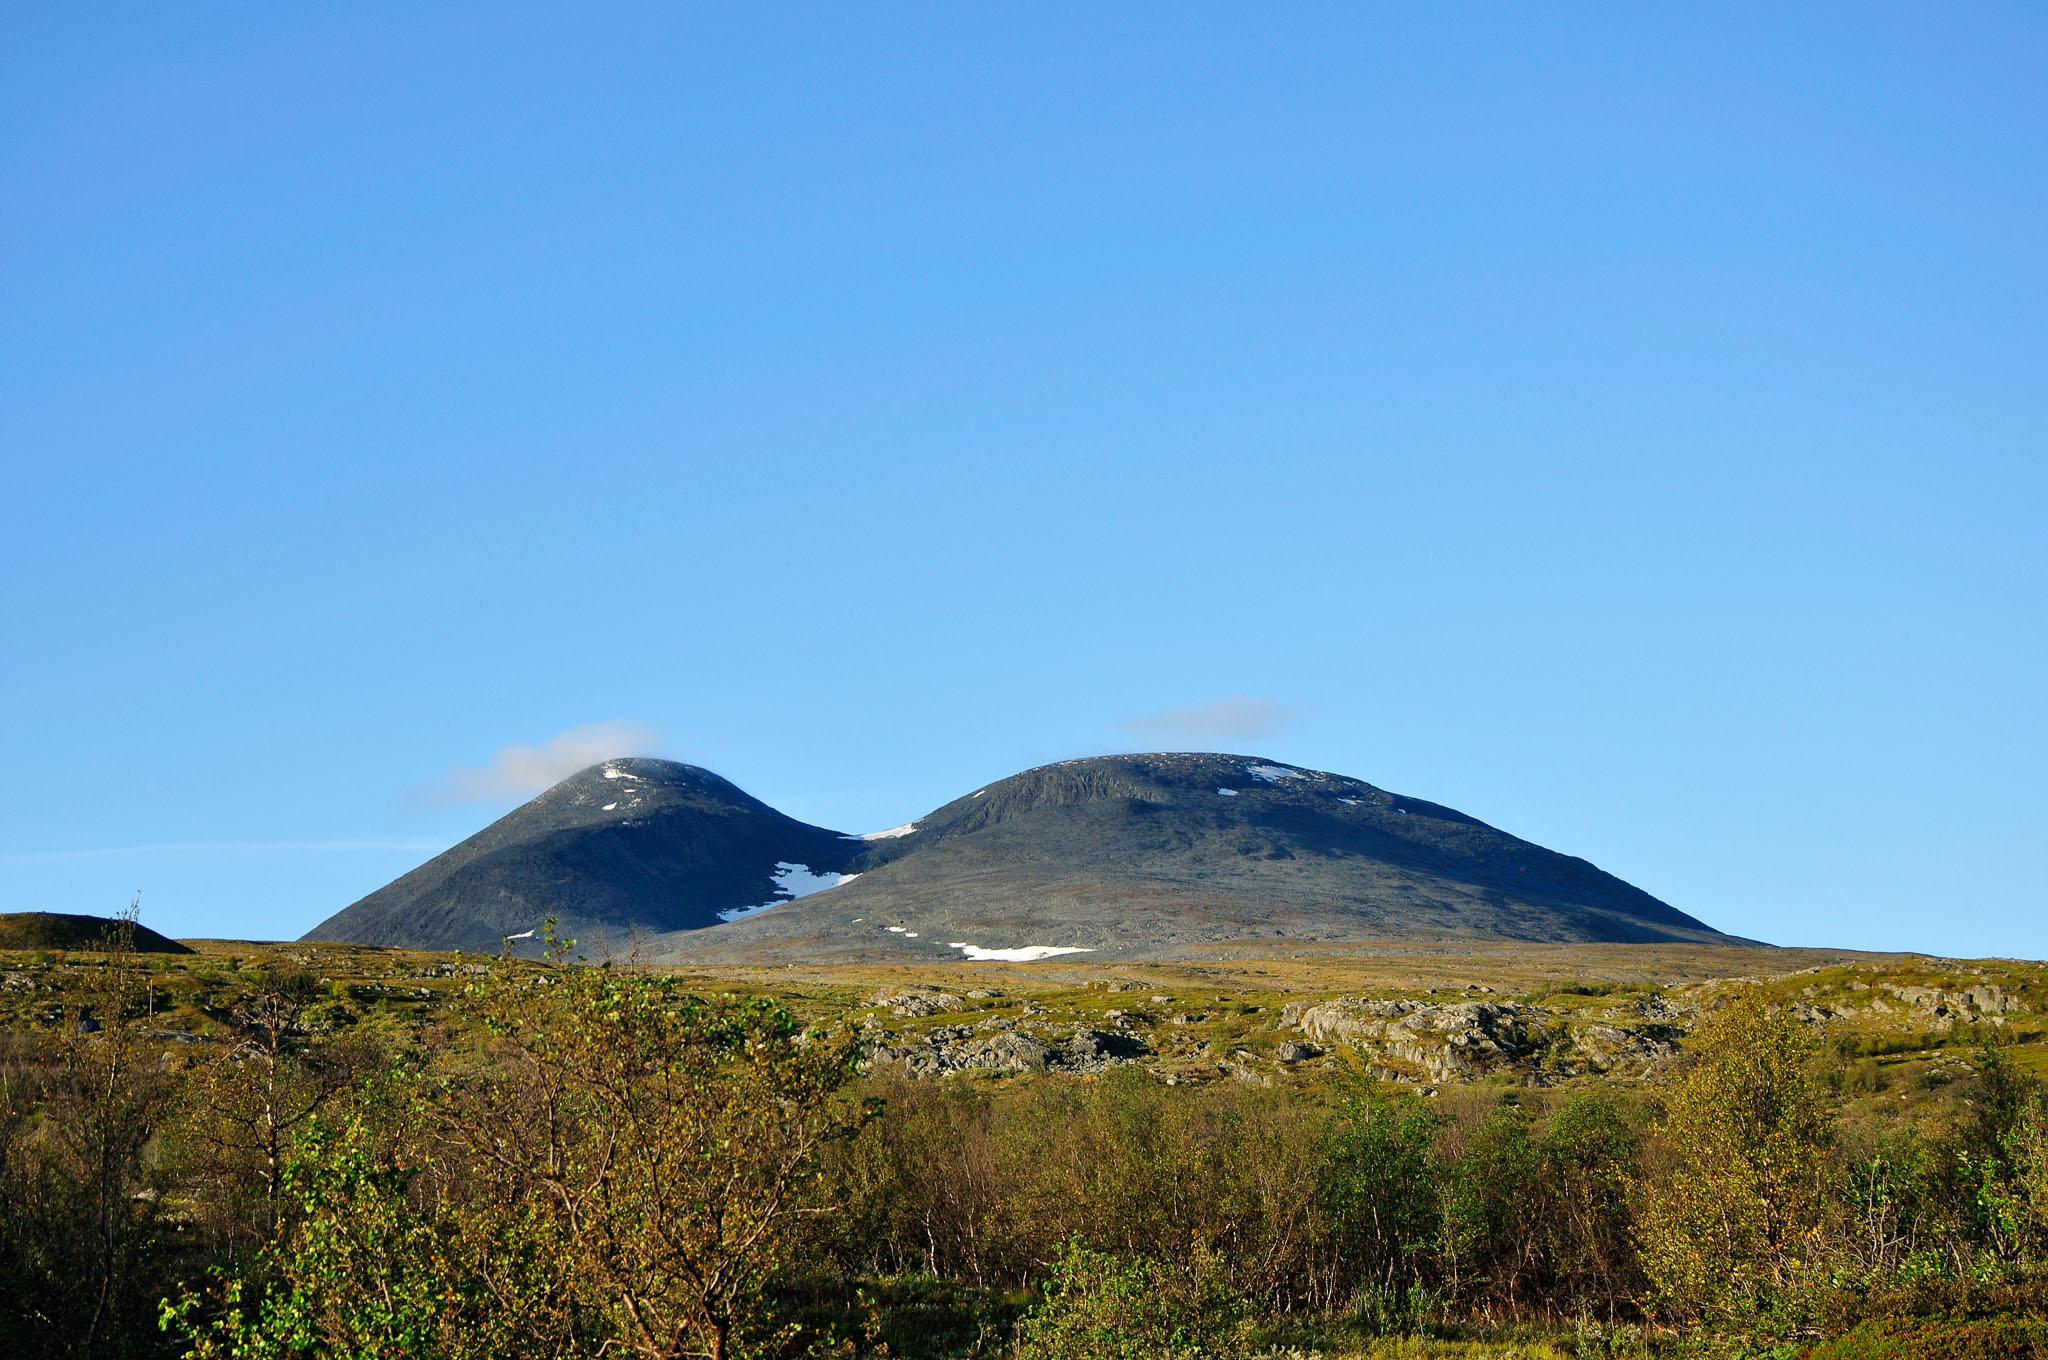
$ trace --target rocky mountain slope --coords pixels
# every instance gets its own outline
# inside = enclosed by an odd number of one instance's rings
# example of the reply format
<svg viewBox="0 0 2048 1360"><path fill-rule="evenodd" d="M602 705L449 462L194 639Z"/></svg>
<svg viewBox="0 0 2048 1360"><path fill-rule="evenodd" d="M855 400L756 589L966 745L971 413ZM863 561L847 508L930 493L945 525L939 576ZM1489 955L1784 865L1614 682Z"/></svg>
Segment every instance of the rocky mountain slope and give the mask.
<svg viewBox="0 0 2048 1360"><path fill-rule="evenodd" d="M556 917L559 933L596 952L629 950L638 937L701 929L836 883L865 847L862 841L787 818L706 769L660 759L616 759L582 770L441 855L325 920L304 939L497 952L506 937L519 937L515 951L530 954L540 948L536 933L546 917Z"/></svg>
<svg viewBox="0 0 2048 1360"><path fill-rule="evenodd" d="M1239 755L1157 754L1080 759L1029 770L974 791L905 826L857 837L795 822L702 768L662 761L623 758L584 770L441 856L325 921L307 939L492 951L551 915L587 949L685 961L963 959L1186 957L1235 942L1472 939L1578 942L1731 941L1704 924L1584 861L1533 845L1453 810L1337 775Z"/></svg>
<svg viewBox="0 0 2048 1360"><path fill-rule="evenodd" d="M1028 770L957 799L911 824L872 836L856 877L827 893L698 936L664 938L657 947L680 958L727 962L753 958L1025 957L1087 951L1098 959L1186 956L1232 940L1505 939L1563 942L1728 941L1728 937L1585 861L1536 846L1446 807L1394 794L1355 779L1242 755L1152 754L1081 759Z"/></svg>

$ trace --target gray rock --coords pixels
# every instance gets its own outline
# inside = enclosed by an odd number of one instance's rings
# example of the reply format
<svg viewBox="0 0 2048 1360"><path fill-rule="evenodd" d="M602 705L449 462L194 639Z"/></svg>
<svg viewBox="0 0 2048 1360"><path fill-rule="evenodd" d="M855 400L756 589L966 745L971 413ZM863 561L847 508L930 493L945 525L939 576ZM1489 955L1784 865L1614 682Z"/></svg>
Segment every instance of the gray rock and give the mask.
<svg viewBox="0 0 2048 1360"><path fill-rule="evenodd" d="M1624 1067L1644 1072L1676 1053L1677 1030L1657 1024L1634 1030L1607 1023L1579 1024L1544 1008L1494 1001L1466 1001L1438 1004L1353 997L1313 1003L1290 1003L1289 1010L1310 1045L1354 1045L1371 1060L1394 1065L1383 1068L1389 1078L1407 1079L1412 1070L1433 1084L1473 1078L1498 1070L1517 1070L1539 1084L1573 1072L1605 1072Z"/></svg>
<svg viewBox="0 0 2048 1360"><path fill-rule="evenodd" d="M1045 1066L1047 1054L1046 1046L1030 1036L1007 1031L985 1041L974 1051L972 1064L1004 1070L1038 1070Z"/></svg>
<svg viewBox="0 0 2048 1360"><path fill-rule="evenodd" d="M1971 987L1962 994L1968 1005L1987 1014L2001 1014L2027 1010L2026 1006L2017 998L2006 993L2003 988L1995 984L1985 983Z"/></svg>
<svg viewBox="0 0 2048 1360"><path fill-rule="evenodd" d="M1331 1001L1310 1004L1292 1003L1282 1009L1281 1026L1285 1028L1296 1024L1311 1039L1322 1042L1358 1042L1378 1039L1385 1034L1390 1020L1399 1018L1415 1008L1413 1003L1395 1000L1375 1000L1363 998L1339 998Z"/></svg>
<svg viewBox="0 0 2048 1360"><path fill-rule="evenodd" d="M965 1003L962 997L942 991L904 989L899 991L879 993L869 999L869 1004L886 1006L898 1017L921 1018L961 1008Z"/></svg>
<svg viewBox="0 0 2048 1360"><path fill-rule="evenodd" d="M1054 1055L1062 1069L1083 1073L1098 1072L1145 1056L1149 1051L1141 1041L1132 1035L1080 1028L1071 1036L1063 1050Z"/></svg>
<svg viewBox="0 0 2048 1360"><path fill-rule="evenodd" d="M915 1077L937 1077L953 1072L976 1069L1017 1072L1044 1069L1049 1051L1043 1043L1028 1035L1006 1030L976 1041L969 1026L939 1028L922 1037L922 1041L893 1046L878 1046L870 1051L870 1061L879 1064L901 1063L907 1075Z"/></svg>

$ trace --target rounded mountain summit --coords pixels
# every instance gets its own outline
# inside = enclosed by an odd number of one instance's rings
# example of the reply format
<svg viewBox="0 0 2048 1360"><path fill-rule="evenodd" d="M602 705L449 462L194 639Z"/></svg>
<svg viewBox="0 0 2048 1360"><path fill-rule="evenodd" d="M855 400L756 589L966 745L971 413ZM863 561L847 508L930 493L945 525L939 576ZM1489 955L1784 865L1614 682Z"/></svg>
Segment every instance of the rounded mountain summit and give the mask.
<svg viewBox="0 0 2048 1360"><path fill-rule="evenodd" d="M1194 957L1231 943L1262 941L1483 940L1740 943L1583 860L1545 849L1438 804L1390 793L1359 780L1253 757L1213 754L1151 754L1084 758L1032 769L971 792L905 826L858 837L809 825L781 814L706 769L657 759L615 759L581 771L434 859L326 920L304 939L493 952L553 917L588 957L637 951L642 959L716 962L1034 957L1085 951L1101 958Z"/></svg>

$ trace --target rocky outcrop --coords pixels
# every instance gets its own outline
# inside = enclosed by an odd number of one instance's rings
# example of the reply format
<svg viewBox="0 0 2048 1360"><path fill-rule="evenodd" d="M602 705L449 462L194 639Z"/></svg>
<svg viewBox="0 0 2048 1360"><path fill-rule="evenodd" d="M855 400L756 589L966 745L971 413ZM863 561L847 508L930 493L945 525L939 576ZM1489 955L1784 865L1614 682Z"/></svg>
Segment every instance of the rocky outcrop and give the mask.
<svg viewBox="0 0 2048 1360"><path fill-rule="evenodd" d="M2024 1002L1996 983L1984 982L1965 987L1948 988L1883 982L1875 988L1859 980L1850 984L1850 990L1870 997L1864 1004L1837 999L1832 1007L1802 1002L1794 1004L1795 1013L1807 1021L1866 1018L1885 1026L1906 1025L1942 1034L1959 1024L1985 1023L1995 1027L2005 1025L2007 1016L2029 1009Z"/></svg>
<svg viewBox="0 0 2048 1360"><path fill-rule="evenodd" d="M1546 1005L1501 999L1484 987L1468 986L1463 997L1343 997L1294 1000L1280 1008L1269 1048L1235 1025L1231 1041L1250 1040L1249 1046L1212 1053L1213 1032L1190 1028L1211 1023L1210 1013L1178 1010L1173 996L1154 996L1155 1010L1104 1009L1093 1017L1056 1019L1029 1002L1006 1005L1003 1017L984 1015L990 1007L925 984L876 993L868 1004L887 1011L864 1019L873 1058L920 1076L975 1070L1084 1074L1144 1061L1169 1083L1227 1078L1259 1086L1318 1078L1332 1049L1346 1051L1346 1062L1385 1080L1431 1087L1500 1076L1538 1086L1595 1074L1630 1080L1651 1079L1679 1054L1681 1043L1703 1017L1725 1002L1737 979L1663 991L1624 987L1605 993L1575 988ZM2008 1013L2028 1009L2022 1000L1991 980L1945 987L1851 981L1847 987L1817 985L1779 1002L1801 1022L1819 1028L1853 1020L1907 1033L1942 1032L1959 1023L2001 1024ZM897 1038L893 1020L917 1021L938 1015L938 1027L921 1036Z"/></svg>
<svg viewBox="0 0 2048 1360"><path fill-rule="evenodd" d="M1985 1016L1999 1016L2026 1009L2025 1004L1996 984L1982 983L1967 988L1952 990L1935 987L1911 986L1883 983L1883 990L1911 1009L1934 1019L1967 1020Z"/></svg>
<svg viewBox="0 0 2048 1360"><path fill-rule="evenodd" d="M948 1026L936 1028L903 1044L877 1043L870 1048L869 1060L878 1065L901 1064L906 1075L922 1078L975 1069L1011 1072L1041 1070L1047 1065L1048 1047L1030 1035L1004 1030L987 1037L977 1037L973 1026Z"/></svg>
<svg viewBox="0 0 2048 1360"><path fill-rule="evenodd" d="M1658 1023L1632 1026L1573 1020L1540 1007L1505 1002L1475 1001L1434 1004L1411 1001L1347 997L1324 1001L1291 1002L1281 1010L1280 1028L1297 1028L1312 1044L1347 1045L1362 1051L1382 1077L1438 1083L1481 1076L1505 1068L1525 1069L1531 1076L1606 1072L1621 1067L1646 1068L1674 1055L1680 1030ZM1303 1045L1289 1044L1282 1061L1301 1061Z"/></svg>
<svg viewBox="0 0 2048 1360"><path fill-rule="evenodd" d="M1066 1070L1078 1072L1098 1072L1146 1056L1150 1051L1141 1039L1127 1033L1112 1033L1091 1029L1077 1029L1067 1042L1060 1055L1060 1066Z"/></svg>
<svg viewBox="0 0 2048 1360"><path fill-rule="evenodd" d="M1628 1029L1602 1022L1573 1027L1569 1030L1575 1055L1589 1071L1603 1074L1621 1068L1645 1071L1677 1055L1683 1031L1671 1026L1652 1025Z"/></svg>
<svg viewBox="0 0 2048 1360"><path fill-rule="evenodd" d="M895 1015L902 1018L922 1018L946 1012L959 1010L966 1004L965 999L960 996L930 988L900 988L880 992L867 999L870 1006L885 1006Z"/></svg>
<svg viewBox="0 0 2048 1360"><path fill-rule="evenodd" d="M896 1043L893 1035L883 1035L869 1045L869 1061L877 1065L901 1064L906 1076L930 1077L971 1070L1006 1072L1047 1071L1081 1074L1101 1072L1149 1056L1151 1051L1137 1036L1085 1028L1076 1029L1063 1041L1050 1042L1004 1019L972 1025L941 1026Z"/></svg>

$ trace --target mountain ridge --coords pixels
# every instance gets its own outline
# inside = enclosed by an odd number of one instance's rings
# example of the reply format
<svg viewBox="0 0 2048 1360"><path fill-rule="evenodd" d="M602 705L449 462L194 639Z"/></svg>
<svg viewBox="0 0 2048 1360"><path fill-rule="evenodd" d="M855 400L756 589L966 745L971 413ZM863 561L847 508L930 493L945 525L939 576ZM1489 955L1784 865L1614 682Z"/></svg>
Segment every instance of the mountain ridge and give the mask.
<svg viewBox="0 0 2048 1360"><path fill-rule="evenodd" d="M1731 938L1580 858L1545 849L1449 807L1381 789L1362 780L1252 756L1211 753L1147 753L1058 761L994 781L903 826L859 837L791 820L706 769L644 758L615 759L579 772L447 852L330 918L305 938L491 949L550 915L587 947L675 960L958 958L975 950L1054 950L1128 959L1246 940L1480 939L1734 942Z"/></svg>

